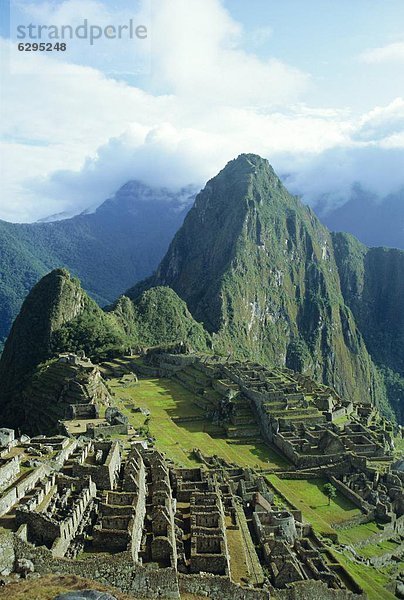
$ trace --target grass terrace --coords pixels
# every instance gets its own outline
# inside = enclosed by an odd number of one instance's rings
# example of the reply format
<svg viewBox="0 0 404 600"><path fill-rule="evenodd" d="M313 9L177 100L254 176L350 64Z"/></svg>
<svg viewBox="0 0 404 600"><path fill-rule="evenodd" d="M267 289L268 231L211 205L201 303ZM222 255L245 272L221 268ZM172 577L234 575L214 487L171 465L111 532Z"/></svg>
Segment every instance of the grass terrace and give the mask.
<svg viewBox="0 0 404 600"><path fill-rule="evenodd" d="M335 534L335 530L331 528L333 524L341 524L361 514L360 510L340 493L338 491L336 497L328 506L328 499L323 490L323 485L328 481L323 478L319 478L307 480L283 479L279 478L276 474L271 474L267 476L270 483L278 490L300 510L301 510L304 518L313 525L314 529L318 532L326 535L330 533Z"/></svg>
<svg viewBox="0 0 404 600"><path fill-rule="evenodd" d="M355 545L362 542L367 539L381 532L382 530L377 523L373 522L369 522L345 529L339 531L338 534L339 541L343 544L350 545Z"/></svg>
<svg viewBox="0 0 404 600"><path fill-rule="evenodd" d="M356 550L359 554L365 558L369 558L381 556L385 554L395 553L399 549L400 545L399 543L392 540L386 540L379 543L373 544L369 544L360 548Z"/></svg>
<svg viewBox="0 0 404 600"><path fill-rule="evenodd" d="M230 462L259 469L278 469L288 467L288 461L262 442L239 440L227 438L224 430L208 421L203 410L194 404L195 396L178 383L168 379L156 379L141 379L138 384L122 385L118 379L111 379L109 383L110 389L114 392L118 408L128 416L130 424L135 428L148 425L150 435L156 438L156 447L167 454L177 463L186 466L196 465L196 461L192 456L192 449L198 448L208 456L216 455ZM136 407L141 407L150 411L150 418L141 413L132 411Z"/></svg>
<svg viewBox="0 0 404 600"><path fill-rule="evenodd" d="M396 596L387 590L384 586L388 584L391 580L387 569L377 569L364 564L354 562L351 558L344 554L336 551L332 551L338 560L351 574L366 593L369 600L396 600Z"/></svg>

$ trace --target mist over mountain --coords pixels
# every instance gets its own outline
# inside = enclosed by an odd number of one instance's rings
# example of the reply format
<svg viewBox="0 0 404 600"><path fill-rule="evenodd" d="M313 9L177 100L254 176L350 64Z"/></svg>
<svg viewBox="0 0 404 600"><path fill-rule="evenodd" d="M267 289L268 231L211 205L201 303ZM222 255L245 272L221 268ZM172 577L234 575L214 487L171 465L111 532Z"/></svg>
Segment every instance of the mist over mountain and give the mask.
<svg viewBox="0 0 404 600"><path fill-rule="evenodd" d="M25 297L40 278L52 269L63 266L79 277L86 291L101 305L108 304L133 283L149 275L158 264L194 199L195 190L189 186L175 193L163 188L152 188L137 181L129 181L119 191L90 214L84 213L69 219L29 224L16 224L0 221L0 347L4 341Z"/></svg>
<svg viewBox="0 0 404 600"><path fill-rule="evenodd" d="M404 249L404 188L398 192L382 198L365 190L359 185L353 187L351 195L345 203L335 206L330 205L326 196L316 202L313 208L323 223L333 231L341 231L350 233L356 236L360 241L368 246L383 246Z"/></svg>

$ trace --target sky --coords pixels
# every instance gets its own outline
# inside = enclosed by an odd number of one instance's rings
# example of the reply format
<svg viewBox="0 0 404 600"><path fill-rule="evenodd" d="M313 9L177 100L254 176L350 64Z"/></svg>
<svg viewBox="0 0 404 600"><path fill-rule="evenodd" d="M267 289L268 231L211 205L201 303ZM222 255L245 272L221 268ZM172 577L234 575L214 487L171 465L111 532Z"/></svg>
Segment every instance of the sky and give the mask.
<svg viewBox="0 0 404 600"><path fill-rule="evenodd" d="M326 195L331 206L346 201L354 183L382 198L404 187L404 0L172 0L1 0L0 17L1 84L0 99L1 135L1 174L0 219L26 223L57 213L73 214L101 203L130 179L139 179L150 185L175 189L190 184L201 186L241 151L262 154L286 180L288 188L309 204ZM86 24L104 28L128 23L131 18L133 23L147 28L147 39L96 39L91 46L88 39L66 39L67 51L31 52L18 50L17 27L31 24L58 27Z"/></svg>

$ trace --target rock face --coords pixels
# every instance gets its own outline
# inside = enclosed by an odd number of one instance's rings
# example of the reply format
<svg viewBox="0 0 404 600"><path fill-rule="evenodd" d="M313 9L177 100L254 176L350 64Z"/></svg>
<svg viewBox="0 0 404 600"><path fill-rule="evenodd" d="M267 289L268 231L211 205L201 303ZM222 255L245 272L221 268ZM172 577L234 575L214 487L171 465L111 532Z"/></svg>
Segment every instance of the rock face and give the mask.
<svg viewBox="0 0 404 600"><path fill-rule="evenodd" d="M295 370L306 371L314 377L334 387L345 397L355 401L368 402L376 399L378 392L378 377L353 316L342 295L331 234L319 221L311 210L289 194L267 161L255 155L242 155L229 163L216 177L209 181L197 198L154 276L129 291L128 295L134 298L145 289L158 285L170 286L187 304L195 319L202 322L213 336L216 349L276 365L286 365Z"/></svg>
<svg viewBox="0 0 404 600"><path fill-rule="evenodd" d="M389 401L395 410L400 422L404 424L404 251L385 248L367 248L351 235L338 233L333 235L335 254L340 275L341 287L345 301L351 309L373 360L380 368L386 384Z"/></svg>

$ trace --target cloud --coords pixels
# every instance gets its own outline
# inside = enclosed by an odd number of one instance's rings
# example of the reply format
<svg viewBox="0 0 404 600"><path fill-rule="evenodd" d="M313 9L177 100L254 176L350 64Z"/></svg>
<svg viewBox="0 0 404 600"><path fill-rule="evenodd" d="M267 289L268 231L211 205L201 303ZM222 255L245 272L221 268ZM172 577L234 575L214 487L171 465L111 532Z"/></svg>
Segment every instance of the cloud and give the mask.
<svg viewBox="0 0 404 600"><path fill-rule="evenodd" d="M326 193L329 203L340 204L348 199L353 185L359 183L363 187L382 197L404 186L404 141L396 146L389 141L400 134L404 126L400 119L404 100L398 99L386 107L374 109L355 122L339 113L309 111L306 106L288 115L279 114L261 115L246 109L220 110L212 120L195 123L195 127L181 128L166 122L150 129L133 124L120 136L111 139L78 171L57 171L43 181L31 183L31 188L43 197L58 197L70 210L69 199L74 197L74 202L84 208L111 194L126 181L136 178L150 185L178 188L190 183L201 186L221 169L227 161L243 151L255 152L268 158L278 172L287 175L287 186L294 193L300 194L305 202L313 204Z"/></svg>
<svg viewBox="0 0 404 600"><path fill-rule="evenodd" d="M1 50L11 55L12 72L8 70L7 59L2 62L3 103L2 108L3 142L2 187L8 205L0 208L0 217L18 220L30 220L67 209L78 210L95 201L101 202L116 186L124 183L123 177L136 177L146 172L130 132L144 126L144 143L146 155L152 152L155 168L163 162L157 158L157 147L167 161L170 157L183 158L185 168L189 163L184 147L191 154L193 167L183 171L190 178L200 179L238 151L242 135L243 145L250 144L243 127L239 128L237 118L256 126L260 119L254 116L254 110L268 111L268 107L281 102L298 101L309 83L309 76L273 57L263 60L243 49L243 29L216 0L154 0L152 28L152 76L144 80L144 90L108 76L112 68L120 65L118 56L114 65L107 65L107 75L100 71L103 61L94 69L94 56L75 48L62 56L17 52L12 44L3 40ZM108 23L112 15L108 3L91 0L65 0L61 2L18 2L26 19L49 24L79 23L83 17L102 24ZM162 138L152 143L147 135L164 130L164 123L169 123L173 132L171 147ZM127 18L124 0L114 4L114 17ZM170 182L183 179L180 166L174 168L172 158ZM167 170L161 166L155 178L167 179ZM207 169L196 167L198 148L200 159L206 161ZM106 164L107 147L116 150L117 143L121 152L109 156ZM147 2L142 1L138 15L147 14ZM275 118L268 131L278 128ZM245 106L254 104L251 116ZM258 132L252 131L250 136L254 142ZM96 169L103 185L97 185ZM230 150L231 142L235 137L235 146ZM87 64L74 64L83 59Z"/></svg>
<svg viewBox="0 0 404 600"><path fill-rule="evenodd" d="M243 31L240 25L233 20L218 0L154 0L154 9L152 53L156 86L166 85L171 92L181 97L191 98L192 103L221 104L232 106L248 105L261 106L277 105L300 97L310 86L310 75L273 57L263 60L254 54L243 49Z"/></svg>
<svg viewBox="0 0 404 600"><path fill-rule="evenodd" d="M362 53L358 58L363 62L369 64L400 63L404 63L404 41L389 44L385 46L369 49Z"/></svg>
<svg viewBox="0 0 404 600"><path fill-rule="evenodd" d="M241 152L250 151L266 156L276 165L283 166L282 156L287 153L317 152L346 139L339 124L297 114L292 117L279 114L269 115L257 115L253 111L242 109L229 110L220 109L210 121L205 116L192 127L175 126L171 123L161 123L151 129L133 122L122 135L112 138L98 149L96 155L86 160L81 170L57 170L45 178L28 182L30 188L41 198L58 198L69 211L73 210L72 202L83 209L96 203L115 192L118 187L130 179L138 179L152 186L157 185L174 189L190 184L201 186L221 169L228 161Z"/></svg>
<svg viewBox="0 0 404 600"><path fill-rule="evenodd" d="M351 196L353 186L359 184L361 188L376 195L380 199L403 188L404 184L403 170L404 166L404 148L382 148L378 146L342 146L328 149L320 154L308 157L300 161L296 170L288 175L286 185L291 192L300 195L305 203L315 205L318 200L326 201L329 208L344 204Z"/></svg>
<svg viewBox="0 0 404 600"><path fill-rule="evenodd" d="M66 54L55 52L51 57L57 62L64 62L67 56L71 63L84 64L101 70L110 75L116 73L135 74L141 72L147 73L150 69L150 35L141 40L134 35L130 38L128 28L121 30L121 40L117 34L120 26L127 27L131 19L133 24L133 30L139 25L150 27L149 0L138 2L131 0L116 0L113 4L98 0L65 0L28 2L24 0L11 0L10 10L11 36L14 41L21 41L17 36L17 26L25 26L27 35L29 23L34 25L33 36L38 36L38 26L56 27L59 35L63 34L68 47ZM89 32L92 26L104 29L111 26L115 28L115 35L113 39L102 35L98 38L98 30L93 33L97 37L91 45ZM21 72L29 72L32 63L18 60L13 67ZM80 36L84 35L85 27L87 27L87 37L83 39L70 36L70 27L75 31L77 27L81 27ZM41 38L32 41L54 42L55 40L47 37L47 29L41 29Z"/></svg>
<svg viewBox="0 0 404 600"><path fill-rule="evenodd" d="M0 218L19 220L32 220L64 209L58 196L53 197L38 195L39 184L54 172L60 169L79 171L88 160L95 156L99 147L125 132L131 122L149 128L172 112L173 98L166 96L153 96L139 89L107 77L99 71L89 67L67 63L59 63L48 56L34 53L24 56L20 52L16 59L30 62L29 72L11 73L5 68L2 73L2 100L1 109L2 135L1 174L3 202L0 207ZM9 50L9 43L1 40L0 51L3 58ZM71 205L75 202L74 195L70 200Z"/></svg>
<svg viewBox="0 0 404 600"><path fill-rule="evenodd" d="M367 114L363 116L359 122L359 126L353 134L353 139L360 141L381 141L403 133L404 131L404 98L397 98L387 106L383 107L376 107Z"/></svg>
<svg viewBox="0 0 404 600"><path fill-rule="evenodd" d="M289 174L288 185L311 203L316 196L329 192L340 202L356 180L382 193L404 183L403 151L404 147L403 114L404 101L401 97L385 107L377 107L362 116L330 107L313 107L304 102L305 93L312 84L310 75L283 62L274 56L264 59L244 50L247 33L230 16L218 0L153 0L152 52L153 66L152 77L143 80L143 89L112 78L92 66L76 64L47 55L17 53L14 58L15 67L23 66L23 72L3 73L3 95L2 190L5 200L0 207L0 219L27 221L64 211L76 212L102 202L130 179L139 179L151 185L175 188L191 183L201 186L239 152L255 152L268 158L279 172ZM78 0L64 0L58 8L73 13ZM102 3L85 0L96 12ZM11 45L3 40L0 50L9 51ZM35 8L43 7L43 3L35 3Z"/></svg>
<svg viewBox="0 0 404 600"><path fill-rule="evenodd" d="M272 37L273 33L272 27L268 26L262 26L252 29L247 35L247 41L251 46L255 48L259 48L268 42L268 40Z"/></svg>

